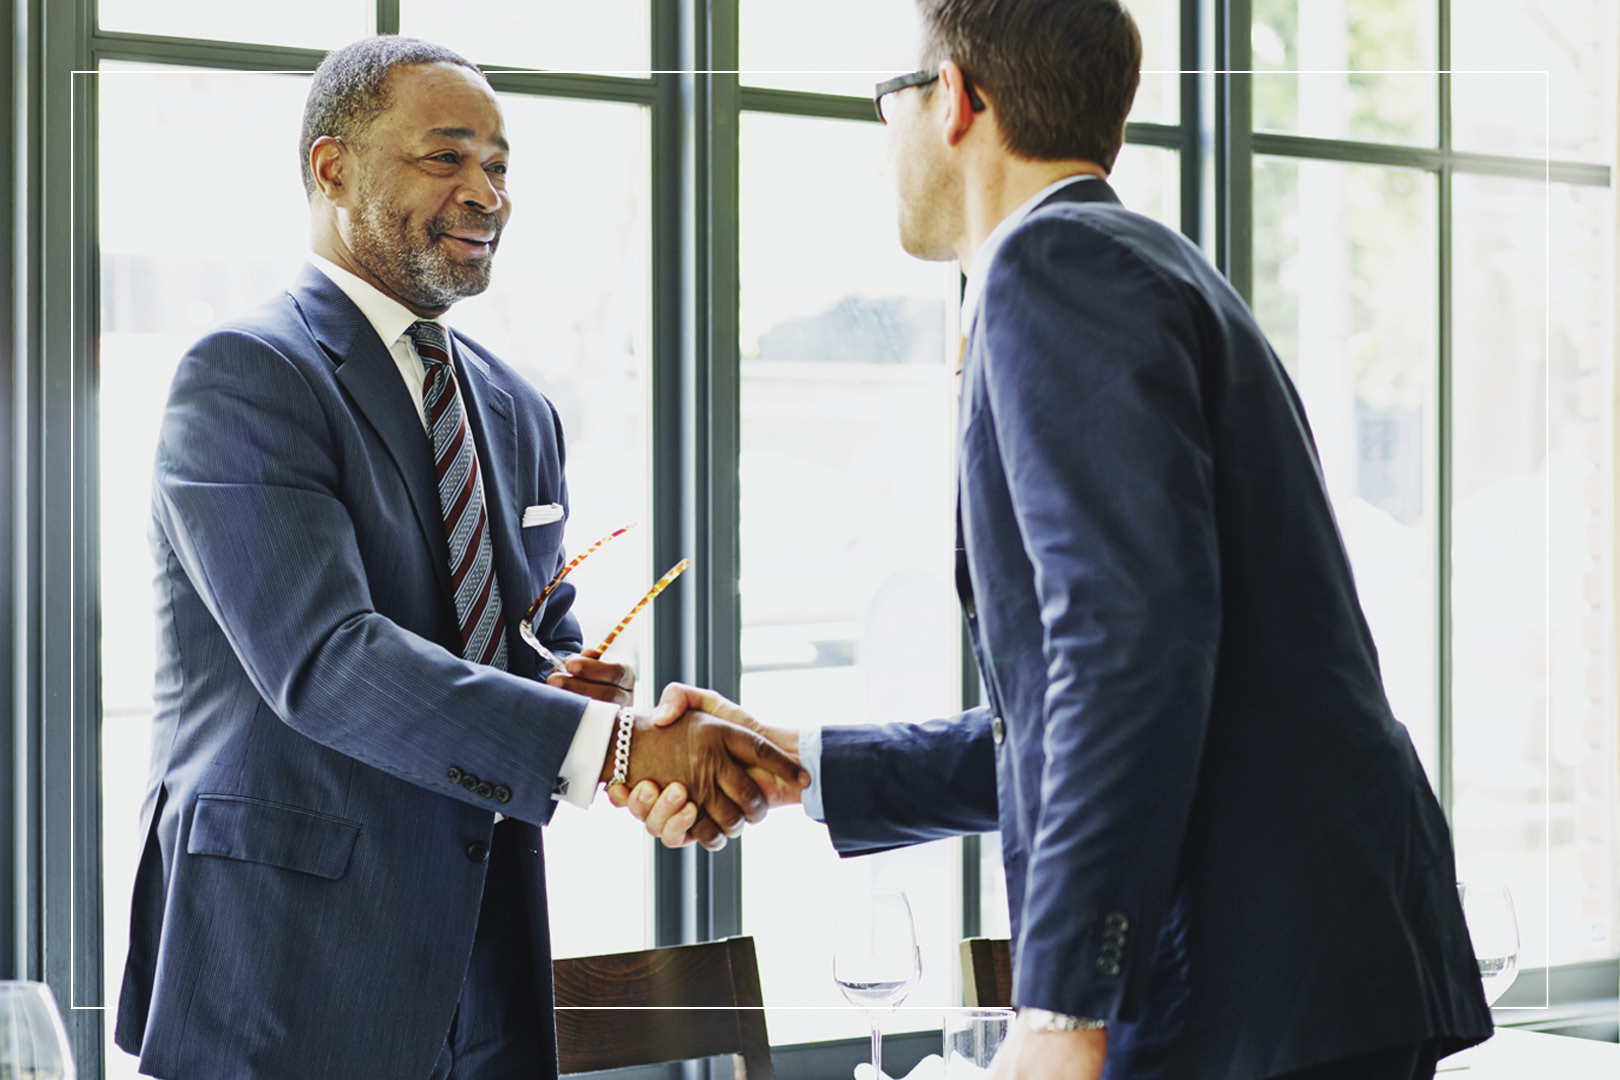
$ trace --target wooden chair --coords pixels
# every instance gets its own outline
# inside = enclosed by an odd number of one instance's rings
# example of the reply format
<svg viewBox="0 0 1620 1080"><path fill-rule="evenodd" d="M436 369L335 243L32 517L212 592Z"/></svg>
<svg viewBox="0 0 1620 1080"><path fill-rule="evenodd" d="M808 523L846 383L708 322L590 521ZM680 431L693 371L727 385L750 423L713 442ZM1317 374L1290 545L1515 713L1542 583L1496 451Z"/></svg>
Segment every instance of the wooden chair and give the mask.
<svg viewBox="0 0 1620 1080"><path fill-rule="evenodd" d="M774 1080L753 938L744 936L707 943L553 961L560 1072L567 1074L733 1054L736 1080Z"/></svg>
<svg viewBox="0 0 1620 1080"><path fill-rule="evenodd" d="M1012 970L1009 939L965 938L960 943L964 1005L969 1007L992 1008L1010 1008L1012 1003Z"/></svg>

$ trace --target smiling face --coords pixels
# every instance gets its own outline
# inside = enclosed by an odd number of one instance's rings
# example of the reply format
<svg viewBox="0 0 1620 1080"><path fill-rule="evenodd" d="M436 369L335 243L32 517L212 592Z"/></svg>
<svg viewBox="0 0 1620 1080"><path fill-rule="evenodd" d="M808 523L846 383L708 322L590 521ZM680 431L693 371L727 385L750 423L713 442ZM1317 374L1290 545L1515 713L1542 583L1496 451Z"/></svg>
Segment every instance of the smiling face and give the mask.
<svg viewBox="0 0 1620 1080"><path fill-rule="evenodd" d="M511 208L505 189L508 147L498 104L487 84L474 72L455 64L438 63L394 68L389 77L390 106L369 125L359 146L348 148L355 162L347 192L338 204L337 228L353 270L418 314L434 317L463 297L479 294L489 286L493 255Z"/></svg>

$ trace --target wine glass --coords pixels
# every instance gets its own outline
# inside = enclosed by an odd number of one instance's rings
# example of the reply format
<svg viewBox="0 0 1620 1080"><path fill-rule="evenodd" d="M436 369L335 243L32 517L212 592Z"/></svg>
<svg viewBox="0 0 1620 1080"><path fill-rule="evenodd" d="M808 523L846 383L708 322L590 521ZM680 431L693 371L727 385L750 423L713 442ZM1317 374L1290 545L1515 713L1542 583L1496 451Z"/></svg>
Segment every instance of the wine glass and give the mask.
<svg viewBox="0 0 1620 1080"><path fill-rule="evenodd" d="M1488 1004L1494 1005L1514 982L1517 974L1519 939L1514 908L1508 888L1503 884L1464 882L1457 886Z"/></svg>
<svg viewBox="0 0 1620 1080"><path fill-rule="evenodd" d="M23 981L0 981L0 1080L77 1080L69 1048L66 1033L49 987L43 983Z"/></svg>
<svg viewBox="0 0 1620 1080"><path fill-rule="evenodd" d="M1016 1013L1010 1009L975 1008L950 1011L945 1017L943 1027L944 1080L977 1080L987 1072L993 1059L1010 1032Z"/></svg>
<svg viewBox="0 0 1620 1080"><path fill-rule="evenodd" d="M871 1025L871 1055L875 1080L884 1080L881 1068L881 1017L903 1001L920 979L920 955L910 906L904 891L881 889L872 891L869 904L841 923L837 935L833 960L833 978L846 998L866 1015Z"/></svg>

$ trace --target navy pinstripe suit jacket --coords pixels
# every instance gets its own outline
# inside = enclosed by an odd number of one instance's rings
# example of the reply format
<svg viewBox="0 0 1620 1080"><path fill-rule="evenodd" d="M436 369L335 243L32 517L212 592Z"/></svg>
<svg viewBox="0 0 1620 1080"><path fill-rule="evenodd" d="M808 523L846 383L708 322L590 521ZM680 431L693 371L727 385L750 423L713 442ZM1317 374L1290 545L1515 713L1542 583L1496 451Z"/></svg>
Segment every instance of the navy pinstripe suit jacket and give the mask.
<svg viewBox="0 0 1620 1080"><path fill-rule="evenodd" d="M457 335L458 375L481 460L495 564L503 595L512 671L496 671L461 660L431 448L393 360L364 316L326 276L308 267L291 291L199 340L179 365L164 417L156 463L153 511L160 641L153 760L116 1040L150 1073L173 1080L269 1077L396 1079L429 1075L455 1011L478 917L495 810L527 823L520 888L540 1008L533 1028L551 1061L550 963L538 825L550 819L556 778L585 701L535 681L537 661L515 633L529 601L562 563L562 522L521 529L524 506L566 502L561 429L548 401L497 360ZM558 590L539 633L555 650L579 650L570 592Z"/></svg>
<svg viewBox="0 0 1620 1080"><path fill-rule="evenodd" d="M840 852L854 853L970 830L1000 829L1011 911L1015 1003L1110 1020L1107 1080L1254 1080L1387 1047L1436 1040L1454 1048L1492 1030L1458 902L1449 832L1404 729L1392 716L1300 401L1246 306L1192 244L1149 219L1123 210L1107 184L1089 180L1059 190L1009 234L989 270L976 331L964 359L959 440L959 590L990 703L983 709L923 727L824 729L822 767L825 817Z"/></svg>

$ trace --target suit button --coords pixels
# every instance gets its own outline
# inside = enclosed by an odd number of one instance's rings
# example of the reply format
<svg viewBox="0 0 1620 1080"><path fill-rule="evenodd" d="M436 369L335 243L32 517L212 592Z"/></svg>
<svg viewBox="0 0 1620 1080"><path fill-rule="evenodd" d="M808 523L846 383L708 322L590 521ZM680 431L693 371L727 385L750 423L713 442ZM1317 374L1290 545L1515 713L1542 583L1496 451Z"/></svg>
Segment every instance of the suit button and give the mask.
<svg viewBox="0 0 1620 1080"><path fill-rule="evenodd" d="M489 850L488 844L482 841L472 841L466 847L466 855L471 862L482 863L488 858Z"/></svg>
<svg viewBox="0 0 1620 1080"><path fill-rule="evenodd" d="M1107 956L1099 958L1096 963L1098 970L1103 974L1110 977L1117 976L1120 972L1120 965L1117 959Z"/></svg>
<svg viewBox="0 0 1620 1080"><path fill-rule="evenodd" d="M499 803L508 803L513 795L508 787L502 785L496 786L493 790L493 796Z"/></svg>
<svg viewBox="0 0 1620 1080"><path fill-rule="evenodd" d="M459 785L463 776L463 772L459 767L451 766L448 771L447 776L450 783Z"/></svg>
<svg viewBox="0 0 1620 1080"><path fill-rule="evenodd" d="M1005 728L1003 720L1000 716L993 716L991 724L991 731L993 743L999 746L1004 742L1005 736Z"/></svg>
<svg viewBox="0 0 1620 1080"><path fill-rule="evenodd" d="M469 773L464 773L460 782L462 787L469 791L475 791L479 783L479 779L476 775Z"/></svg>
<svg viewBox="0 0 1620 1080"><path fill-rule="evenodd" d="M1103 940L1105 947L1122 948L1125 940L1125 936L1124 931L1118 929L1110 928L1103 933Z"/></svg>
<svg viewBox="0 0 1620 1080"><path fill-rule="evenodd" d="M485 781L481 781L476 786L475 791L480 797L491 798L494 790L493 785Z"/></svg>
<svg viewBox="0 0 1620 1080"><path fill-rule="evenodd" d="M1113 912L1106 916L1105 921L1105 927L1109 930L1116 930L1122 932L1128 929L1129 925L1128 920L1124 914L1119 912Z"/></svg>

